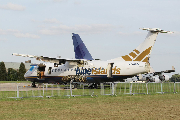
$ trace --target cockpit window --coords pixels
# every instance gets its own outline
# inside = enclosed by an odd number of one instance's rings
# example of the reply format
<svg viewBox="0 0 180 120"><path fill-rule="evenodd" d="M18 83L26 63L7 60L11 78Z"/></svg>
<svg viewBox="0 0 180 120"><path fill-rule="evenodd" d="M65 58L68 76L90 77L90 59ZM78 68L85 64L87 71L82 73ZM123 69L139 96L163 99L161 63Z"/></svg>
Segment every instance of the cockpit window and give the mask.
<svg viewBox="0 0 180 120"><path fill-rule="evenodd" d="M33 70L35 66L33 66L28 70L31 71Z"/></svg>

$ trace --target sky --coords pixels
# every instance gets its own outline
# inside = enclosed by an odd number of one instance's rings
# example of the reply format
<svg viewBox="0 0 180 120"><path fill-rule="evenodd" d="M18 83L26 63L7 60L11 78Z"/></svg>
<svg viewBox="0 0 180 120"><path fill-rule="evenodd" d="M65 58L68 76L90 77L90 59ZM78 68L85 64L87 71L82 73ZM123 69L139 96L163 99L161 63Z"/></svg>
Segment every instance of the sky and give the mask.
<svg viewBox="0 0 180 120"><path fill-rule="evenodd" d="M138 29L143 27L150 28L158 28L169 31L173 31L173 34L164 34L162 33L157 36L157 40L152 50L150 61L151 66L153 67L155 71L161 71L171 69L173 65L176 69L176 73L180 73L180 14L179 16L180 8L180 0L110 0L38 0L7 0L3 1L0 1L0 61L9 62L23 62L31 58L12 56L12 53L18 53L52 57L60 56L63 58L73 58L75 57L72 39L72 33L79 34L91 54L93 58L104 60L107 60L119 57L127 54L136 48L139 44L143 42L148 32ZM33 63L37 63L38 61L31 59Z"/></svg>

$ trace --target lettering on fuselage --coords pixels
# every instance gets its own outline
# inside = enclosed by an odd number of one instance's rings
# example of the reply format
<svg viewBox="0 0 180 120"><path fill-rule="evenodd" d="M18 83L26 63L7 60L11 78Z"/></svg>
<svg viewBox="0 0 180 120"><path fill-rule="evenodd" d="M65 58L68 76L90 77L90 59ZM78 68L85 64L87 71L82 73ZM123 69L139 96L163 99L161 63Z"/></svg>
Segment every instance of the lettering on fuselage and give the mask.
<svg viewBox="0 0 180 120"><path fill-rule="evenodd" d="M92 69L88 68L89 69L85 68L84 70L83 66L81 69L77 68L76 71L76 75L91 75L89 74L98 75L103 75L107 74L107 69L101 68L102 67L98 68L93 67ZM120 70L122 69L118 68L117 67L116 65L113 69L112 67L112 74L120 74Z"/></svg>
<svg viewBox="0 0 180 120"><path fill-rule="evenodd" d="M90 75L92 70L89 68L90 69L85 68L84 70L82 66L82 69L77 68L76 71L76 75Z"/></svg>

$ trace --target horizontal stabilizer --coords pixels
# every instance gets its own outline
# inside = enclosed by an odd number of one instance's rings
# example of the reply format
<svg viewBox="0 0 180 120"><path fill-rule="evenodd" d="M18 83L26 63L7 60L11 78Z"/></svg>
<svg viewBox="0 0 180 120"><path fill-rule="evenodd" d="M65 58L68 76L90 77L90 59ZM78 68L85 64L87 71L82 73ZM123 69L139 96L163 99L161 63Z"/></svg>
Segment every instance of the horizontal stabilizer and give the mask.
<svg viewBox="0 0 180 120"><path fill-rule="evenodd" d="M170 31L165 31L159 28L140 28L140 29L149 31L154 32L167 33L174 33Z"/></svg>

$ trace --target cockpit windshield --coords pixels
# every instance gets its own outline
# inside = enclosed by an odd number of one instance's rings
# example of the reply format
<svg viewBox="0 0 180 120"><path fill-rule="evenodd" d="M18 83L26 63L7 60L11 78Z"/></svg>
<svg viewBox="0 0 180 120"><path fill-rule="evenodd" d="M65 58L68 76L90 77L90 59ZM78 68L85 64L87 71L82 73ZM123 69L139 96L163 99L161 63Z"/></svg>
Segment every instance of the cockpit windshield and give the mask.
<svg viewBox="0 0 180 120"><path fill-rule="evenodd" d="M28 70L31 71L34 69L34 66L33 66Z"/></svg>
<svg viewBox="0 0 180 120"><path fill-rule="evenodd" d="M32 67L28 70L31 71L33 71L36 66L37 68L37 65L29 65Z"/></svg>

